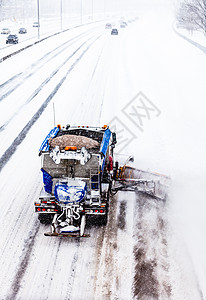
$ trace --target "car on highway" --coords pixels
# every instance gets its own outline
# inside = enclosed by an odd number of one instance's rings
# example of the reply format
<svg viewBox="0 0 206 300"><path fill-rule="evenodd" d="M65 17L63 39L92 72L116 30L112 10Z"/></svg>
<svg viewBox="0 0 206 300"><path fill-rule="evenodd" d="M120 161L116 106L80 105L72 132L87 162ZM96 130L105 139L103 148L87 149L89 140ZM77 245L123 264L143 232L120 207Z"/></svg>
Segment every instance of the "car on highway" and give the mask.
<svg viewBox="0 0 206 300"><path fill-rule="evenodd" d="M118 35L118 30L115 28L113 28L111 32L111 35Z"/></svg>
<svg viewBox="0 0 206 300"><path fill-rule="evenodd" d="M11 34L7 37L6 42L6 44L17 44L18 42L18 36L15 34Z"/></svg>
<svg viewBox="0 0 206 300"><path fill-rule="evenodd" d="M8 28L3 28L1 32L1 34L10 34L10 29Z"/></svg>
<svg viewBox="0 0 206 300"><path fill-rule="evenodd" d="M20 28L19 30L19 34L23 34L27 33L27 29L25 28Z"/></svg>
<svg viewBox="0 0 206 300"><path fill-rule="evenodd" d="M121 22L120 25L121 28L125 28L127 25L127 23L125 22Z"/></svg>
<svg viewBox="0 0 206 300"><path fill-rule="evenodd" d="M112 28L112 24L110 23L106 23L105 28L106 29L111 29Z"/></svg>
<svg viewBox="0 0 206 300"><path fill-rule="evenodd" d="M38 22L34 22L33 25L33 27L40 27L40 24Z"/></svg>

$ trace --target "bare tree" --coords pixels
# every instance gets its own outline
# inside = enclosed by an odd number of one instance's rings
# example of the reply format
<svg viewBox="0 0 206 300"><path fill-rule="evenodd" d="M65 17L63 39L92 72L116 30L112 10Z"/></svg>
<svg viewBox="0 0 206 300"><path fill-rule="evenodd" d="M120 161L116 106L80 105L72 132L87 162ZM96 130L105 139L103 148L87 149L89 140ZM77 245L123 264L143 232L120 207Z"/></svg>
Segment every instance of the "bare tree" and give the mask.
<svg viewBox="0 0 206 300"><path fill-rule="evenodd" d="M190 30L202 30L206 35L206 0L184 0L181 4L178 13L177 18L179 25L186 28Z"/></svg>

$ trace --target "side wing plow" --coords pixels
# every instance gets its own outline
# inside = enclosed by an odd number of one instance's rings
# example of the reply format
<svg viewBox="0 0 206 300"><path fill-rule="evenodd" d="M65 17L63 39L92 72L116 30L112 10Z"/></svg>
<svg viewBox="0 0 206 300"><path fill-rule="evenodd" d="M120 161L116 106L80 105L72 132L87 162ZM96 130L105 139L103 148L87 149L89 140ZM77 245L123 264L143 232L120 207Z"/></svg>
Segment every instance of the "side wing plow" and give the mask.
<svg viewBox="0 0 206 300"><path fill-rule="evenodd" d="M115 183L111 189L114 194L120 191L134 191L148 194L149 195L160 200L166 200L169 190L170 183L171 179L167 176L162 174L145 171L138 169L126 165L119 169Z"/></svg>

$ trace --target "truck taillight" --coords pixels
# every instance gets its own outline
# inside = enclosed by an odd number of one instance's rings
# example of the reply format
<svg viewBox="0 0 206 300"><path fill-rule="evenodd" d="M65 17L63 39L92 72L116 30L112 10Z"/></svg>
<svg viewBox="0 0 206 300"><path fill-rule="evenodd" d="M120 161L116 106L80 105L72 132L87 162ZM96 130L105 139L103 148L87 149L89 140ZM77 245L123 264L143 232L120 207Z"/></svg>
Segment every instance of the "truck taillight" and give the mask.
<svg viewBox="0 0 206 300"><path fill-rule="evenodd" d="M58 209L48 208L36 208L36 212L58 212Z"/></svg>
<svg viewBox="0 0 206 300"><path fill-rule="evenodd" d="M97 210L99 209L96 209L92 211L95 213L104 213L104 210L103 209Z"/></svg>
<svg viewBox="0 0 206 300"><path fill-rule="evenodd" d="M48 202L44 200L44 201L41 202L45 204Z"/></svg>

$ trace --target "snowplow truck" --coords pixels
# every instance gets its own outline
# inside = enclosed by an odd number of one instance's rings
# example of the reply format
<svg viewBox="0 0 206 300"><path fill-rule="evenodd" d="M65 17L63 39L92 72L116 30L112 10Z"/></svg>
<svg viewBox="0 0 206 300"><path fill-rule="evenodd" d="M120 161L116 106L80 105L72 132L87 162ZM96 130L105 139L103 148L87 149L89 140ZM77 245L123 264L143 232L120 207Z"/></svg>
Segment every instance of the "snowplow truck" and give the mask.
<svg viewBox="0 0 206 300"><path fill-rule="evenodd" d="M44 233L47 236L70 236L79 237L86 236L85 231L85 226L88 219L91 219L103 225L106 225L108 216L109 197L112 184L113 152L116 142L116 136L114 132L112 133L108 127L68 126L62 127L59 125L51 130L43 142L39 150L39 156L41 156L41 169L43 177L43 186L38 201L34 202L36 212L41 223L47 224L51 224L51 232Z"/></svg>

